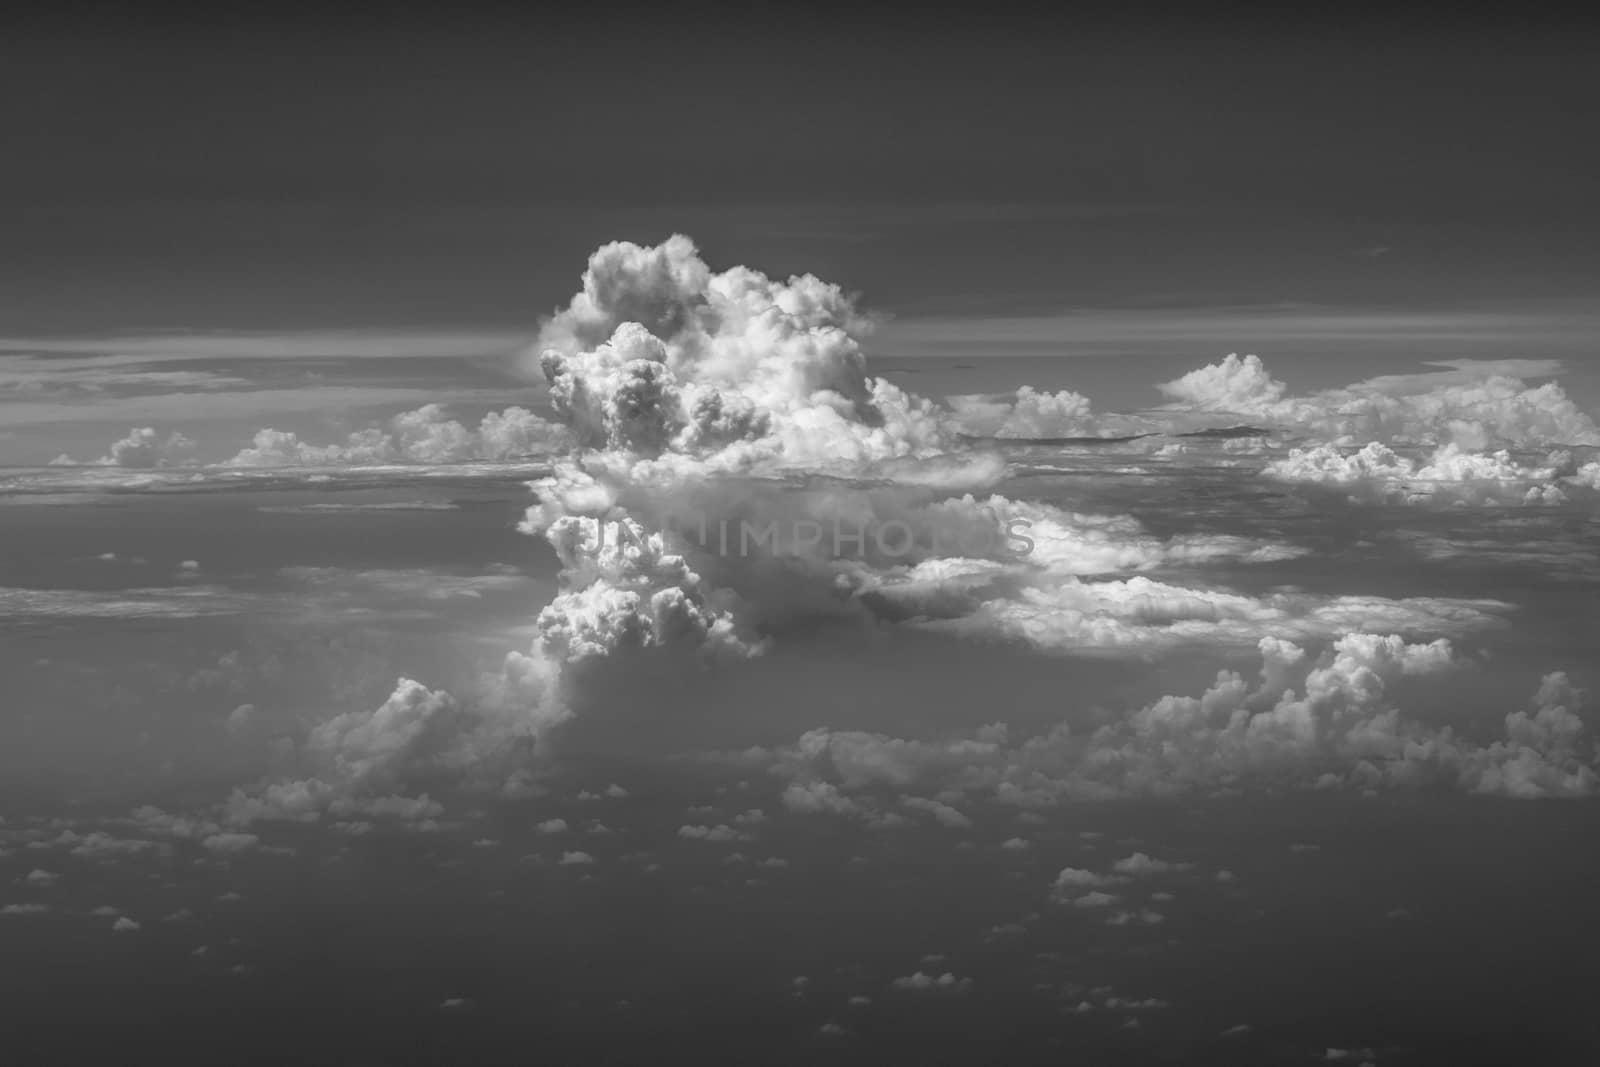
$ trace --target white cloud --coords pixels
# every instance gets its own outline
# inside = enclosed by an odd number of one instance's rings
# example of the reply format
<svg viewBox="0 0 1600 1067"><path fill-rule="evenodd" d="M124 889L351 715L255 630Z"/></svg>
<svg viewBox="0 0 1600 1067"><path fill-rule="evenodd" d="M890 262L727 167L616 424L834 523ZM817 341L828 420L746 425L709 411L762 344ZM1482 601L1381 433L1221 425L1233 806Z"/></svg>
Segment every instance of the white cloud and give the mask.
<svg viewBox="0 0 1600 1067"><path fill-rule="evenodd" d="M225 832L205 837L201 843L209 850L220 853L238 853L248 851L260 844L259 836L253 834L233 832Z"/></svg>
<svg viewBox="0 0 1600 1067"><path fill-rule="evenodd" d="M1531 387L1503 370L1526 372L1523 368L1485 365L1475 377L1471 364L1461 363L1443 374L1381 378L1303 397L1290 396L1284 383L1272 377L1258 357L1232 355L1159 387L1173 402L1173 409L1228 414L1256 421L1289 426L1338 443L1358 440L1442 445L1452 443L1466 449L1600 444L1600 428L1573 403L1557 382Z"/></svg>
<svg viewBox="0 0 1600 1067"><path fill-rule="evenodd" d="M1067 389L1056 393L1041 392L1030 386L1022 386L1012 395L987 396L979 395L948 397L948 402L955 412L957 425L966 434L1004 438L1042 438L1084 436L1105 436L1116 432L1107 419L1094 417L1090 399Z"/></svg>
<svg viewBox="0 0 1600 1067"><path fill-rule="evenodd" d="M1073 893L1078 889L1102 887L1115 884L1120 880L1106 875L1101 875L1083 868L1065 867L1059 871L1052 885L1054 891L1058 893Z"/></svg>
<svg viewBox="0 0 1600 1067"><path fill-rule="evenodd" d="M696 825L681 825L677 832L679 837L716 843L725 843L751 840L749 836L723 824L714 826Z"/></svg>
<svg viewBox="0 0 1600 1067"><path fill-rule="evenodd" d="M949 828L969 828L972 824L972 820L952 806L925 797L904 797L902 801L903 806L928 813L939 823Z"/></svg>
<svg viewBox="0 0 1600 1067"><path fill-rule="evenodd" d="M973 985L972 979L963 977L959 978L951 972L946 972L937 976L918 971L910 975L894 979L891 983L891 988L898 990L916 991L965 992L971 989Z"/></svg>
<svg viewBox="0 0 1600 1067"><path fill-rule="evenodd" d="M395 463L446 464L477 460L499 461L533 454L544 455L566 448L571 443L562 429L522 407L513 407L485 415L475 431L447 417L441 404L427 404L420 408L393 416L387 429L371 428L352 433L344 443L318 446L301 441L296 434L268 428L257 432L251 445L223 464L234 467L311 467L391 464Z"/></svg>
<svg viewBox="0 0 1600 1067"><path fill-rule="evenodd" d="M1164 861L1154 858L1143 852L1136 852L1131 855L1114 863L1111 869L1117 873L1134 877L1188 870L1193 864Z"/></svg>
<svg viewBox="0 0 1600 1067"><path fill-rule="evenodd" d="M1465 451L1452 443L1440 447L1425 461L1412 460L1375 441L1354 452L1326 444L1291 451L1285 456L1267 463L1262 474L1280 481L1340 487L1354 500L1401 503L1438 502L1453 504L1511 504L1558 505L1568 500L1562 482L1575 487L1585 485L1580 471L1570 467L1570 454L1553 453L1542 467L1519 464L1506 449L1491 454ZM1571 476L1563 477L1563 467L1571 468Z"/></svg>
<svg viewBox="0 0 1600 1067"><path fill-rule="evenodd" d="M1545 676L1527 709L1506 715L1501 737L1476 736L1430 714L1409 714L1394 694L1421 696L1421 682L1444 673L1472 669L1445 639L1413 644L1396 635L1353 633L1335 639L1318 656L1281 637L1260 638L1261 670L1255 682L1227 669L1199 696L1167 696L1087 731L1067 724L1015 741L1002 725L988 726L972 737L914 741L855 731L810 730L793 745L762 755L775 774L789 781L784 801L793 810L873 817L876 794L911 787L1037 809L1070 801L1280 784L1361 788L1448 784L1470 791L1514 797L1585 796L1597 791L1597 753L1591 729L1577 710L1583 698L1562 673ZM1106 877L1069 867L1059 876L1067 887L1102 886ZM1154 873L1163 862L1136 854L1122 862L1130 873Z"/></svg>

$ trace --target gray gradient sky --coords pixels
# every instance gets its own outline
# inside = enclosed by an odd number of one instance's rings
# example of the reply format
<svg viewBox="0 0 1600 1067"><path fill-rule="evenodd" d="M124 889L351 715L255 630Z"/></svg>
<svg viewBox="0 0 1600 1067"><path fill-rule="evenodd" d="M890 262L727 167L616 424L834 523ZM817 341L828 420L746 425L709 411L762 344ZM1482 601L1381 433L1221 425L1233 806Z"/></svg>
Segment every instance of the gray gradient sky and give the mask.
<svg viewBox="0 0 1600 1067"><path fill-rule="evenodd" d="M1594 33L1571 21L1525 30L1492 23L1308 18L1269 21L951 14L899 21L823 11L757 22L611 9L609 19L456 13L367 20L89 17L18 24L0 47L0 119L6 131L0 328L10 335L124 328L263 328L529 322L569 295L587 252L608 238L655 242L676 229L695 236L712 262L811 272L865 292L876 307L908 316L1049 312L1064 308L1304 304L1408 309L1588 295L1600 277L1592 126Z"/></svg>

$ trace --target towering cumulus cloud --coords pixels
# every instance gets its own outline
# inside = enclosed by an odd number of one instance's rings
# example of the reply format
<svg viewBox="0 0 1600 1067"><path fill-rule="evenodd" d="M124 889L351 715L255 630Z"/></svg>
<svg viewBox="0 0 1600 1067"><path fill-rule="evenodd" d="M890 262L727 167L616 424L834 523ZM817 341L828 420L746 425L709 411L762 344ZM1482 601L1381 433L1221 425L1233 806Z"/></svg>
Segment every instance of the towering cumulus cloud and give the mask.
<svg viewBox="0 0 1600 1067"><path fill-rule="evenodd" d="M806 274L781 283L746 267L711 273L688 238L679 235L652 249L621 241L601 248L591 257L581 291L542 331L540 360L557 412L570 424L581 445L633 459L724 470L848 467L852 472L871 462L932 456L948 444L933 406L868 373L859 340L871 326L838 287Z"/></svg>
<svg viewBox="0 0 1600 1067"><path fill-rule="evenodd" d="M687 237L675 236L655 248L618 241L591 256L581 290L540 333L538 363L550 386L553 407L578 444L578 454L540 483L522 531L549 540L562 562L563 591L540 613L533 658L565 662L608 655L625 647L690 646L709 653L748 656L763 645L739 620L739 595L719 587L703 569L735 570L729 553L698 552L660 528L668 513L692 500L701 530L735 516L798 521L829 502L774 493L772 480L799 473L920 480L962 477L949 464L952 439L934 406L868 374L860 341L871 325L838 287L808 275L779 282L746 267L711 272ZM965 476L988 482L1001 472L991 458L973 456ZM527 667L516 653L512 673Z"/></svg>

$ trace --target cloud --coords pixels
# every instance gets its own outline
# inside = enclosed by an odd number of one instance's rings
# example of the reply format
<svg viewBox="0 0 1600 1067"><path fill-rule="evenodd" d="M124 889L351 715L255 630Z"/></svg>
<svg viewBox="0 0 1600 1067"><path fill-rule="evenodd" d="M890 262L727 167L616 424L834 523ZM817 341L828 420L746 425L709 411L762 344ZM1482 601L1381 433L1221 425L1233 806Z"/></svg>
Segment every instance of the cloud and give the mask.
<svg viewBox="0 0 1600 1067"><path fill-rule="evenodd" d="M1272 376L1257 355L1232 355L1158 387L1172 401L1168 410L1225 414L1255 421L1286 426L1338 443L1366 441L1436 445L1455 444L1464 449L1574 445L1600 445L1600 430L1589 416L1578 409L1559 384L1551 382L1532 388L1492 363L1480 368L1484 373L1474 378L1472 364L1459 362L1437 376L1419 375L1380 378L1303 397L1290 396L1286 385Z"/></svg>
<svg viewBox="0 0 1600 1067"><path fill-rule="evenodd" d="M685 643L713 652L741 658L759 652L759 644L740 632L726 597L703 592L700 578L683 556L671 551L663 534L651 532L625 518L610 528L591 518L566 516L552 522L543 532L562 562L563 591L542 610L537 620L541 653L567 662L606 656L620 649Z"/></svg>
<svg viewBox="0 0 1600 1067"><path fill-rule="evenodd" d="M1158 912L1151 909L1143 909L1139 911L1119 911L1106 918L1106 924L1110 926L1144 925L1156 925L1165 921L1165 916Z"/></svg>
<svg viewBox="0 0 1600 1067"><path fill-rule="evenodd" d="M133 588L105 592L63 589L31 589L0 587L0 612L14 621L50 618L183 618L239 614L252 604L252 598L238 595L217 587L191 585L183 588Z"/></svg>
<svg viewBox="0 0 1600 1067"><path fill-rule="evenodd" d="M1394 503L1507 504L1558 505L1568 501L1561 484L1591 488L1588 469L1573 467L1569 453L1553 453L1542 467L1519 464L1506 449L1493 453L1466 452L1453 443L1439 447L1426 461L1412 460L1375 441L1354 452L1328 444L1290 451L1288 455L1265 464L1263 475L1280 481L1340 487L1355 501Z"/></svg>
<svg viewBox="0 0 1600 1067"><path fill-rule="evenodd" d="M188 466L194 464L195 442L179 432L172 432L163 440L153 427L131 429L127 437L113 443L105 456L93 461L95 465L137 469L150 469ZM52 461L52 465L69 465L76 462L64 454Z"/></svg>
<svg viewBox="0 0 1600 1067"><path fill-rule="evenodd" d="M361 783L394 779L409 770L445 756L450 743L462 728L462 716L458 704L447 692L430 690L415 681L401 677L389 698L372 712L348 712L317 726L310 735L309 748L330 760L338 777Z"/></svg>
<svg viewBox="0 0 1600 1067"><path fill-rule="evenodd" d="M697 825L684 825L679 827L677 835L683 838L718 843L749 841L751 837L723 824L713 826Z"/></svg>
<svg viewBox="0 0 1600 1067"><path fill-rule="evenodd" d="M857 814L862 810L854 801L843 795L839 788L827 782L815 781L793 784L786 788L781 797L781 802L788 810L801 813L828 812L838 814Z"/></svg>
<svg viewBox="0 0 1600 1067"><path fill-rule="evenodd" d="M1114 420L1095 417L1090 399L1069 389L1055 393L1041 392L1025 384L1013 394L952 396L946 401L954 411L956 423L964 433L976 436L1031 439L1080 436L1107 436L1118 432Z"/></svg>
<svg viewBox="0 0 1600 1067"><path fill-rule="evenodd" d="M7 904L0 908L0 916L11 916L34 915L47 913L50 909L47 905L35 903L23 903L19 904Z"/></svg>
<svg viewBox="0 0 1600 1067"><path fill-rule="evenodd" d="M220 819L237 828L262 820L317 821L324 814L396 818L427 829L444 812L441 804L416 790L432 783L516 791L526 770L523 750L548 724L532 705L506 699L505 691L490 689L470 705L463 705L450 694L401 677L389 697L375 709L344 712L313 726L301 751L306 777L271 780L235 790L223 807Z"/></svg>
<svg viewBox="0 0 1600 1067"><path fill-rule="evenodd" d="M860 342L871 326L839 288L806 274L781 283L746 267L712 273L688 238L680 235L652 248L616 241L591 255L581 292L543 327L539 363L552 388L552 403L583 446L627 453L647 461L671 452L723 470L748 469L755 465L820 467L842 461L851 464L943 451L946 440L930 403L916 401L886 381L867 377Z"/></svg>
<svg viewBox="0 0 1600 1067"><path fill-rule="evenodd" d="M411 328L399 331L361 329L249 332L106 335L0 338L0 354L84 356L83 362L99 366L140 366L156 362L203 360L375 359L465 357L514 352L524 340L515 332L446 330Z"/></svg>
<svg viewBox="0 0 1600 1067"><path fill-rule="evenodd" d="M966 992L972 988L974 982L969 978L959 978L951 972L946 972L937 976L918 971L908 976L896 978L890 983L892 989L905 991Z"/></svg>
<svg viewBox="0 0 1600 1067"><path fill-rule="evenodd" d="M1193 866L1187 863L1177 863L1156 859L1143 852L1136 852L1131 855L1114 863L1112 868L1116 873L1134 877L1188 870Z"/></svg>
<svg viewBox="0 0 1600 1067"><path fill-rule="evenodd" d="M530 455L544 455L566 448L570 442L562 429L528 410L517 406L486 414L475 431L448 417L440 404L429 404L391 417L387 429L370 428L351 434L343 444L315 445L301 441L297 434L268 428L257 432L251 445L225 462L223 466L268 468L376 465L398 463L445 464L479 460L499 461Z"/></svg>
<svg viewBox="0 0 1600 1067"><path fill-rule="evenodd" d="M917 626L974 638L1016 641L1047 651L1071 654L1147 656L1178 647L1248 647L1271 635L1306 641L1336 637L1354 625L1412 635L1443 633L1460 635L1499 626L1511 606L1497 601L1312 595L1300 593L1274 593L1258 598L1220 591L1178 587L1139 576L1123 580L1087 581L1072 578L956 601L953 608L935 612L925 599L906 609L920 616ZM874 591L905 596L891 585Z"/></svg>
<svg viewBox="0 0 1600 1067"><path fill-rule="evenodd" d="M1174 796L1194 791L1270 787L1377 789L1445 785L1471 792L1523 799L1592 796L1600 783L1592 728L1579 712L1584 698L1559 671L1543 678L1526 709L1507 713L1499 729L1473 736L1458 724L1408 712L1396 693L1420 697L1424 681L1471 669L1446 639L1414 644L1396 635L1350 633L1333 640L1318 656L1280 636L1259 640L1260 673L1255 682L1227 669L1199 696L1172 695L1091 726L1066 722L1035 736L1014 740L1003 725L990 725L971 737L913 741L860 732L810 731L796 743L758 757L786 782L784 801L791 810L872 818L883 791L912 788L1033 809L1077 801L1140 796ZM1068 867L1057 876L1057 892L1111 885L1113 877ZM1137 854L1122 861L1125 874L1155 873L1164 862Z"/></svg>
<svg viewBox="0 0 1600 1067"><path fill-rule="evenodd" d="M925 812L930 815L940 824L950 828L967 828L972 826L972 820L952 806L926 797L904 797L901 802L905 807Z"/></svg>
<svg viewBox="0 0 1600 1067"><path fill-rule="evenodd" d="M71 846L71 853L78 857L93 860L110 860L154 850L156 846L154 842L135 838L118 838L101 831L95 831L83 836L67 829L56 840L55 844Z"/></svg>
<svg viewBox="0 0 1600 1067"><path fill-rule="evenodd" d="M1098 874L1082 868L1064 867L1057 875L1052 884L1053 891L1059 895L1064 894L1075 895L1078 890L1089 888L1097 888L1117 884L1119 880L1110 876Z"/></svg>
<svg viewBox="0 0 1600 1067"><path fill-rule="evenodd" d="M260 841L259 837L253 834L232 832L225 832L208 836L202 840L202 845L213 852L224 853L238 853L248 851L259 845Z"/></svg>

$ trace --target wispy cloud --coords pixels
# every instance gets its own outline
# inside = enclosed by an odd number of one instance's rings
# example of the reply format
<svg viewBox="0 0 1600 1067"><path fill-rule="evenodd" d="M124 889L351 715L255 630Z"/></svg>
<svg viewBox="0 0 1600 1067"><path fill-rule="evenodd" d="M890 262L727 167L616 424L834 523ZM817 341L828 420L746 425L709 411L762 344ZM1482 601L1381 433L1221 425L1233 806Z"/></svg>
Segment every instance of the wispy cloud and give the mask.
<svg viewBox="0 0 1600 1067"><path fill-rule="evenodd" d="M176 332L143 334L0 338L0 355L18 356L94 358L111 363L190 359L323 358L371 358L464 357L506 354L527 343L538 328L532 324L525 328L496 330L364 329L267 332Z"/></svg>
<svg viewBox="0 0 1600 1067"><path fill-rule="evenodd" d="M1027 354L1036 349L1053 355L1092 354L1095 348L1182 343L1199 351L1246 344L1258 345L1268 352L1273 344L1349 341L1412 343L1421 342L1515 344L1540 340L1565 346L1586 345L1600 326L1600 301L1575 300L1464 309L1408 310L1362 309L1280 304L1242 307L1180 308L1084 308L1032 315L903 318L887 322L872 339L874 352L901 357L955 351L965 354Z"/></svg>

